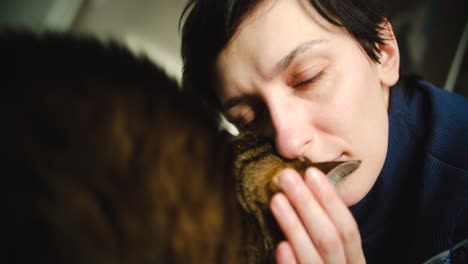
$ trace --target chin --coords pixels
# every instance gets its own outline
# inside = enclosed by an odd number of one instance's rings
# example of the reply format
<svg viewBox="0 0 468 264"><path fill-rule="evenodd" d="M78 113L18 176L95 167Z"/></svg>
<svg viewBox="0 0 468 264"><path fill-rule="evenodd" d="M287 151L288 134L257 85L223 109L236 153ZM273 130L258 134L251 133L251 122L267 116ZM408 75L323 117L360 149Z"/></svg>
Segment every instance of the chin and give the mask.
<svg viewBox="0 0 468 264"><path fill-rule="evenodd" d="M378 175L372 168L367 167L364 161L359 168L347 177L341 182L337 188L337 192L346 205L346 206L350 207L356 204L364 198L369 192L377 179Z"/></svg>

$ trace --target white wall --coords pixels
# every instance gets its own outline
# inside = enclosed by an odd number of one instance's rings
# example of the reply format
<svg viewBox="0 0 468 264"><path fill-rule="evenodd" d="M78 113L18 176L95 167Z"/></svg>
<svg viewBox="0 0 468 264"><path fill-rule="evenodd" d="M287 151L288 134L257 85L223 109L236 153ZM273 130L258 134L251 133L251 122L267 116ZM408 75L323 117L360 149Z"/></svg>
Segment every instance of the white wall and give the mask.
<svg viewBox="0 0 468 264"><path fill-rule="evenodd" d="M75 32L93 33L104 39L110 38L122 41L128 45L135 51L143 51L158 64L165 68L168 73L179 80L181 75L182 64L180 56L180 33L178 25L180 15L187 0L87 0L84 5L71 30Z"/></svg>
<svg viewBox="0 0 468 264"><path fill-rule="evenodd" d="M0 0L0 27L17 27L26 28L35 31L41 31L47 29L51 29L61 31L65 31L69 29L75 18L84 0Z"/></svg>
<svg viewBox="0 0 468 264"><path fill-rule="evenodd" d="M92 33L103 39L112 38L127 44L131 49L137 52L143 51L148 57L161 66L173 77L180 81L182 64L180 56L180 33L178 25L179 19L187 0L0 0L0 28L13 26L30 29L34 31L53 30L83 33Z"/></svg>

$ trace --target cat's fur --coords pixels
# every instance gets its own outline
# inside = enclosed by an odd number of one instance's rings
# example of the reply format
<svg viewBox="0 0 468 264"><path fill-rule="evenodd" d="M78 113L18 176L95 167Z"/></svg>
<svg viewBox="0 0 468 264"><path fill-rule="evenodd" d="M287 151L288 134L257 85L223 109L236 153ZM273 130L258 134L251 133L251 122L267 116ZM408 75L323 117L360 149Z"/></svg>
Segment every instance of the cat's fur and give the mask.
<svg viewBox="0 0 468 264"><path fill-rule="evenodd" d="M2 223L2 261L8 263L243 263L244 256L240 210L235 199L234 179L229 176L231 155L227 137L218 131L216 114L207 110L191 96L179 92L177 84L146 59L134 56L124 47L110 43L103 45L93 38L54 34L35 35L23 32L2 32L0 36L1 80L2 94L0 98L1 132L1 157L2 181L1 187Z"/></svg>
<svg viewBox="0 0 468 264"><path fill-rule="evenodd" d="M234 157L233 168L236 181L238 200L246 213L245 217L249 223L246 227L250 228L249 235L248 250L250 259L250 263L266 263L273 262L275 247L284 237L272 215L269 209L269 203L273 195L280 191L278 179L280 172L286 168L290 168L294 169L304 176L306 169L313 166L323 171L327 176L332 184L336 186L347 176L359 167L360 161L313 163L297 159L293 160L289 160L282 158L276 153L273 141L266 137L255 131L245 131L238 136L233 138L232 142L234 149Z"/></svg>

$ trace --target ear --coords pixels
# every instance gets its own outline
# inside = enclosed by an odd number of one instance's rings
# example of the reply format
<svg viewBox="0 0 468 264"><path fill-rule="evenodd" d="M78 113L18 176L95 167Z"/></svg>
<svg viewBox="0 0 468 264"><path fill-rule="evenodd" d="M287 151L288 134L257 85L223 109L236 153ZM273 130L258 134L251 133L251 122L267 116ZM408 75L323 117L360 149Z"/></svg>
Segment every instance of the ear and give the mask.
<svg viewBox="0 0 468 264"><path fill-rule="evenodd" d="M399 78L400 55L397 42L390 22L386 21L385 20L381 33L383 37L383 44L378 44L378 48L380 49L381 53L380 59L380 63L378 67L382 87L390 87L396 84Z"/></svg>

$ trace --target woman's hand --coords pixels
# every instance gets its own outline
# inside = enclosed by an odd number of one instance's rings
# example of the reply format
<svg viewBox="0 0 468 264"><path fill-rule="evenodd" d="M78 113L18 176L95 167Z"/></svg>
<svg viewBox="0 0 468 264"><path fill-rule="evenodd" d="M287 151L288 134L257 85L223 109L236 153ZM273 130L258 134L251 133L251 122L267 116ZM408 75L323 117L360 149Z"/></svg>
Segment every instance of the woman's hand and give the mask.
<svg viewBox="0 0 468 264"><path fill-rule="evenodd" d="M280 243L276 250L276 259L278 264L289 263L366 263L361 245L360 234L356 223L349 210L341 199L324 174L316 168L309 168L306 173L304 181L296 171L287 168L280 176L279 182L284 192L275 195L271 201L271 209L287 240Z"/></svg>

